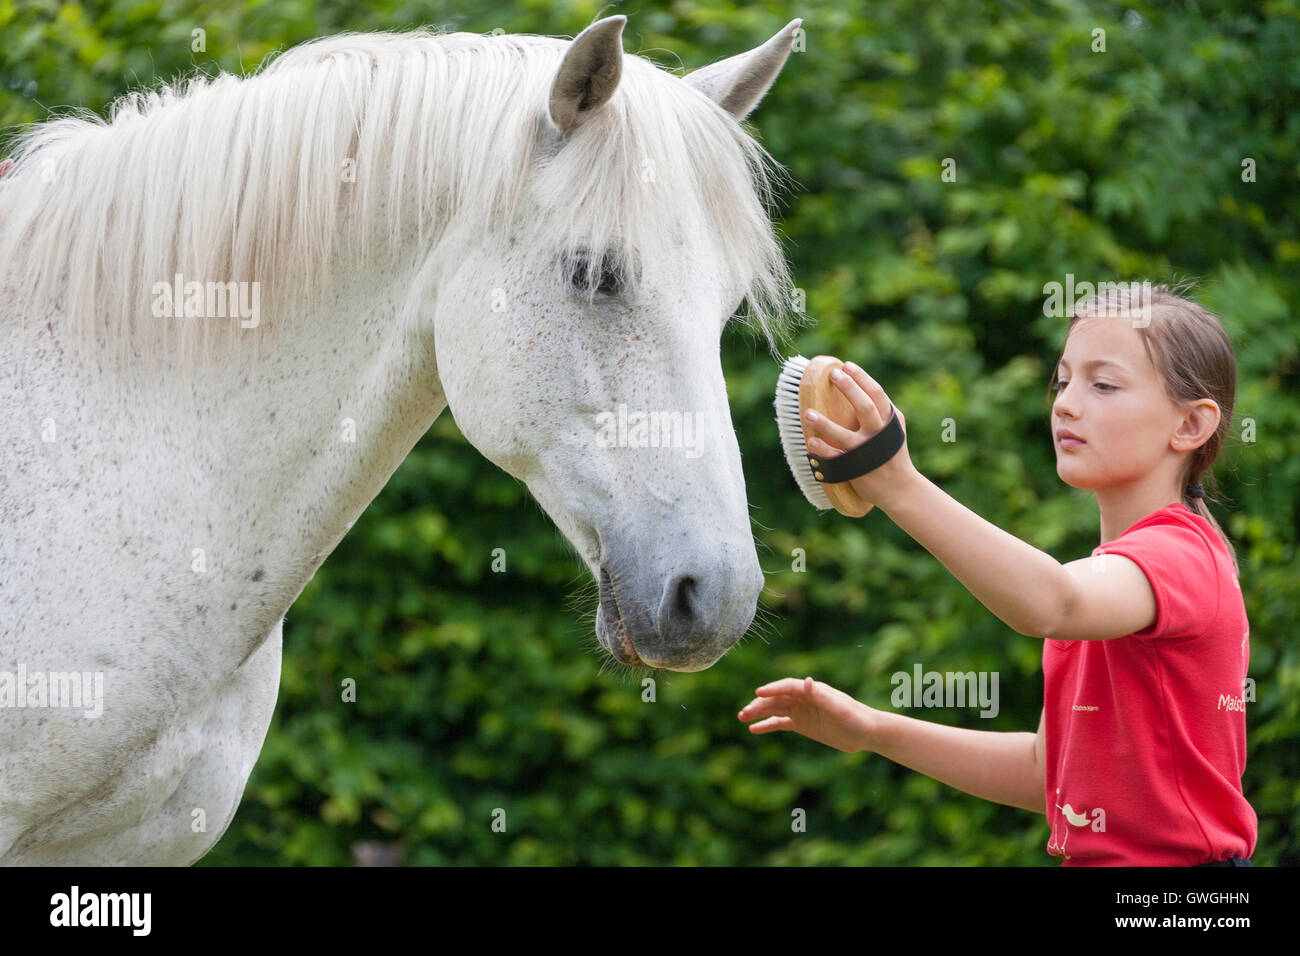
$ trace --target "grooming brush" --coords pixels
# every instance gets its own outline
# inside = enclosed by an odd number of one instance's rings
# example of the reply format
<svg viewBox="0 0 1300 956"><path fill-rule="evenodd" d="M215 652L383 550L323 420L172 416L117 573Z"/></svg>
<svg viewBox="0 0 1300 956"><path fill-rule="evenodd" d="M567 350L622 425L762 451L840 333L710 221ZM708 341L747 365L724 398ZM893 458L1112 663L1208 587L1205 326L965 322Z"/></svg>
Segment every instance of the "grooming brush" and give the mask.
<svg viewBox="0 0 1300 956"><path fill-rule="evenodd" d="M904 436L896 411L891 410L890 418L882 430L861 444L833 458L825 458L809 454L803 426L805 412L811 408L840 426L856 431L860 426L853 405L830 380L831 371L843 368L843 363L833 356L819 355L810 360L802 356L788 357L779 376L774 403L778 428L785 457L800 489L809 502L821 510L834 509L847 517L863 517L875 506L853 490L850 481L884 464L903 446Z"/></svg>

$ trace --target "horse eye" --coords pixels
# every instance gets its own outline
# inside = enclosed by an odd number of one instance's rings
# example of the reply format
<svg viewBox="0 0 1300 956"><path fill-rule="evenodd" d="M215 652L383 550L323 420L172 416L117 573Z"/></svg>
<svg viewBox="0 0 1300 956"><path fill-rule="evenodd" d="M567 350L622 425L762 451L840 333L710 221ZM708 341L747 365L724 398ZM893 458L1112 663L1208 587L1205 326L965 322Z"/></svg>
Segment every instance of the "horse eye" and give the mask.
<svg viewBox="0 0 1300 956"><path fill-rule="evenodd" d="M621 274L614 256L607 253L601 260L596 292L603 295L615 295L621 292ZM593 265L588 255L583 252L573 257L570 284L573 291L585 294L590 287Z"/></svg>

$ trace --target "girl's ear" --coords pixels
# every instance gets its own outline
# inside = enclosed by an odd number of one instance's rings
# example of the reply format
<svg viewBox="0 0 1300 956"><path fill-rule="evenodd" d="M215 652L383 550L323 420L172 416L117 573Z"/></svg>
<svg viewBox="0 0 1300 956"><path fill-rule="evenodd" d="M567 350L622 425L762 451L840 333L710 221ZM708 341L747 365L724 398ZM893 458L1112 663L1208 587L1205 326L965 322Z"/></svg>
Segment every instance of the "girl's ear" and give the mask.
<svg viewBox="0 0 1300 956"><path fill-rule="evenodd" d="M1211 399L1205 398L1188 403L1186 413L1171 441L1177 450L1191 450L1201 446L1214 434L1219 425L1221 413L1218 404Z"/></svg>

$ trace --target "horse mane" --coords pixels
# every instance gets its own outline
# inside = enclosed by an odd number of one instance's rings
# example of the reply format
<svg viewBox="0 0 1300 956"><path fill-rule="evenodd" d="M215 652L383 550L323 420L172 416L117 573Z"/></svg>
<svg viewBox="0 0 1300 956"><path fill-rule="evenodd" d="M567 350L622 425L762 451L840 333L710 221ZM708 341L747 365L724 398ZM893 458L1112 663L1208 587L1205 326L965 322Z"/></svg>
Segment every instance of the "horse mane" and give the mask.
<svg viewBox="0 0 1300 956"><path fill-rule="evenodd" d="M51 307L62 308L72 343L118 342L121 356L159 357L176 348L197 348L199 356L229 355L208 332L213 323L157 319L150 313L151 287L180 273L188 280L260 281L263 321L286 322L295 297L332 281L331 259L343 243L363 256L385 242L391 252L415 239L425 249L453 223L513 223L529 163L539 158L538 189L566 249L630 245L641 258L682 255L682 238L711 237L731 276L748 279L745 318L759 327L773 350L790 330L788 268L770 218L776 185L785 172L737 121L702 94L642 56L625 57L624 77L610 103L568 138L554 157L534 155L538 124L546 122L544 97L569 41L532 35L439 34L422 29L406 33L345 34L307 42L274 57L247 77L202 74L122 95L110 107L108 120L82 110L29 127L17 136L13 167L0 180L0 269L9 271L0 286L22 321L43 322Z"/></svg>

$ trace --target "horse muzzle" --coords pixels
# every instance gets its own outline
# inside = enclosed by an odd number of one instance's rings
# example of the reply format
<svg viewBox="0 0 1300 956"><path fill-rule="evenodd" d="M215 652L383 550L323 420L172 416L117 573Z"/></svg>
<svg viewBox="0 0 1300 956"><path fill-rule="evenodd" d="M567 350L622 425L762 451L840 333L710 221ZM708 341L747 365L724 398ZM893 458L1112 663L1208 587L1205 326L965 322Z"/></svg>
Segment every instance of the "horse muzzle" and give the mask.
<svg viewBox="0 0 1300 956"><path fill-rule="evenodd" d="M599 604L596 617L596 633L600 642L617 661L626 665L680 671L699 671L713 665L745 633L753 619L764 580L755 555L750 563L719 560L699 561L665 574L646 576L635 563L620 563L607 557L599 565Z"/></svg>

